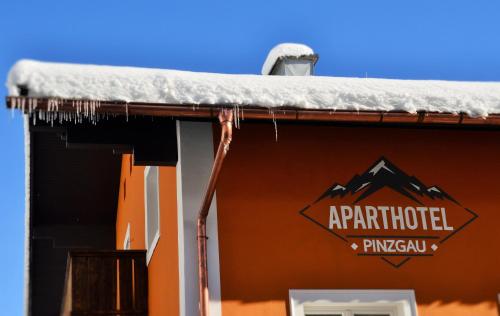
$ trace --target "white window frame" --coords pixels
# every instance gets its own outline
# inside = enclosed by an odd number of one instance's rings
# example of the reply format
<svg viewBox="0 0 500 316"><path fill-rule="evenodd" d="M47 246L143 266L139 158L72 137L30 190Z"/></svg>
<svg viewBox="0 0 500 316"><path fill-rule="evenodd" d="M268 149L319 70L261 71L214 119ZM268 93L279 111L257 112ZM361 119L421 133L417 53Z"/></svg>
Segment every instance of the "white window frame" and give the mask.
<svg viewBox="0 0 500 316"><path fill-rule="evenodd" d="M418 316L416 306L415 294L413 290L296 290L294 289L289 291L291 316L305 316L309 314L318 315L329 315L333 314L345 316L353 316L354 314L373 313L377 313L388 314L392 316Z"/></svg>
<svg viewBox="0 0 500 316"><path fill-rule="evenodd" d="M146 258L146 262L148 266L150 261L160 237L160 207L159 190L160 192L159 183L159 171L160 171L158 166L147 166L144 171L144 187L145 193L144 197L145 205L145 231L146 251L147 249ZM158 210L157 219L158 226L155 234L152 241L149 240L148 213L148 197L149 183L148 179L152 171L156 171L156 176L155 183L157 190L156 198L156 202Z"/></svg>
<svg viewBox="0 0 500 316"><path fill-rule="evenodd" d="M130 250L131 243L130 234L130 223L127 224L127 229L125 235L123 245L123 249L126 250Z"/></svg>

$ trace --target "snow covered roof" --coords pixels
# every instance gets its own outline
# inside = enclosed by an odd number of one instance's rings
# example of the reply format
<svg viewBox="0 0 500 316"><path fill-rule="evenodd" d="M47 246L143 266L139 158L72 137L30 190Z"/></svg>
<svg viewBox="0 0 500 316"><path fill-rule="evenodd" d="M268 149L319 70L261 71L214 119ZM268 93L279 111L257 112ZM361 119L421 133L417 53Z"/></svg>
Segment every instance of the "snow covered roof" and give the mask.
<svg viewBox="0 0 500 316"><path fill-rule="evenodd" d="M366 111L400 111L415 113L420 111L454 113L464 113L474 116L486 116L500 113L500 82L467 82L350 78L311 76L303 77L219 74L156 69L51 63L28 60L21 60L14 65L9 74L7 84L10 96L19 96L19 86L27 87L30 97L158 103L168 104L207 105L219 105L258 106L270 108L289 107L298 109Z"/></svg>
<svg viewBox="0 0 500 316"><path fill-rule="evenodd" d="M269 53L263 65L261 72L262 75L269 75L277 61L281 58L288 57L294 57L296 58L306 56L315 56L313 49L303 44L289 43L283 43L274 47Z"/></svg>

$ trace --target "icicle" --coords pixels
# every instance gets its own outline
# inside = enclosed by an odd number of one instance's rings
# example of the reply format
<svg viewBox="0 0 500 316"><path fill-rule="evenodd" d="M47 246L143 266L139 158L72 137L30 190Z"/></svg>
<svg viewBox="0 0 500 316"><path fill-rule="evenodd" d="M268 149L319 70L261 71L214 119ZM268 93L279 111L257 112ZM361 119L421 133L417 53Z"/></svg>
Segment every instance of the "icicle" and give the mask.
<svg viewBox="0 0 500 316"><path fill-rule="evenodd" d="M89 101L89 109L90 121L92 125L95 125L95 116L93 102L91 101Z"/></svg>
<svg viewBox="0 0 500 316"><path fill-rule="evenodd" d="M277 124L274 111L271 110L272 117L272 121L274 126L275 134L275 142L278 142L278 133Z"/></svg>
<svg viewBox="0 0 500 316"><path fill-rule="evenodd" d="M236 104L234 104L233 107L234 123L236 128L239 129L240 127L239 109L239 106Z"/></svg>
<svg viewBox="0 0 500 316"><path fill-rule="evenodd" d="M15 97L11 98L11 100L12 105L11 108L11 117L14 118L15 116L15 110L17 107L17 101Z"/></svg>
<svg viewBox="0 0 500 316"><path fill-rule="evenodd" d="M237 110L237 108L236 104L233 104L233 123L236 128L238 128Z"/></svg>
<svg viewBox="0 0 500 316"><path fill-rule="evenodd" d="M84 117L88 117L88 102L84 100L83 102L82 100L83 105L82 103L83 107L83 113Z"/></svg>
<svg viewBox="0 0 500 316"><path fill-rule="evenodd" d="M75 124L81 122L82 110L82 104L81 100L79 100L76 102L77 110L77 117L75 119Z"/></svg>
<svg viewBox="0 0 500 316"><path fill-rule="evenodd" d="M26 99L24 98L22 98L21 101L21 112L24 113L25 107L25 103Z"/></svg>
<svg viewBox="0 0 500 316"><path fill-rule="evenodd" d="M97 103L94 101L90 101L91 119L93 125L96 125L98 120L98 116L96 111Z"/></svg>
<svg viewBox="0 0 500 316"><path fill-rule="evenodd" d="M241 126L241 115L242 107L240 106L237 107L238 117L238 130Z"/></svg>
<svg viewBox="0 0 500 316"><path fill-rule="evenodd" d="M126 118L126 122L128 122L129 118L129 111L128 107L129 105L127 101L125 104Z"/></svg>
<svg viewBox="0 0 500 316"><path fill-rule="evenodd" d="M74 108L76 105L76 111L77 115L80 115L81 109L80 105L80 101L74 101L74 106L73 104Z"/></svg>
<svg viewBox="0 0 500 316"><path fill-rule="evenodd" d="M96 101L96 111L101 107L101 103L100 101ZM103 114L99 113L97 118L98 122L102 117L102 115Z"/></svg>

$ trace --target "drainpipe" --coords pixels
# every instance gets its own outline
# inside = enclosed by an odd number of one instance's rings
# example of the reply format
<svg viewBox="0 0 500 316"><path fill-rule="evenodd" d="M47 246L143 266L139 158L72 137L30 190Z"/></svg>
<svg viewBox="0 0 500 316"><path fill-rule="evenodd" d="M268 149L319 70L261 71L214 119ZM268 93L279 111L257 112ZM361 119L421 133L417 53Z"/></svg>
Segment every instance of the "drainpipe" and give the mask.
<svg viewBox="0 0 500 316"><path fill-rule="evenodd" d="M209 297L208 280L207 257L207 244L206 225L209 208L213 198L218 177L225 157L229 149L232 137L233 111L228 109L222 109L218 116L222 129L221 137L213 165L206 192L199 213L197 223L198 262L198 271L199 275L198 279L199 291L199 316L209 316Z"/></svg>

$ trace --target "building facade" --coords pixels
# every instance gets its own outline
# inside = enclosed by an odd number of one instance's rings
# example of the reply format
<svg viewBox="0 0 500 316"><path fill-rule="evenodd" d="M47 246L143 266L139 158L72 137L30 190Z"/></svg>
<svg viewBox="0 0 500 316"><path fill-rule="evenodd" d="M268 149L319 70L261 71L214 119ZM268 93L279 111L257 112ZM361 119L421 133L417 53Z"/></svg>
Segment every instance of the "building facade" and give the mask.
<svg viewBox="0 0 500 316"><path fill-rule="evenodd" d="M260 75L226 75L139 68L58 64L20 60L9 73L7 106L25 113L26 175L26 316L82 315L279 316L433 316L500 315L500 235L497 229L500 168L500 84L355 78L312 77L318 57L307 45L285 44L272 49Z"/></svg>
<svg viewBox="0 0 500 316"><path fill-rule="evenodd" d="M293 315L342 314L350 310L380 315L437 315L496 315L500 256L496 248L499 238L495 228L498 216L495 200L500 192L496 182L498 165L496 131L423 128L283 124L278 126L278 142L274 137L273 125L264 123L246 123L236 133L222 171L211 211L213 225L209 231L209 248L210 286L212 315ZM188 208L192 198L200 200L210 169L217 143L218 128L210 123L181 121L178 125L180 158L177 167L158 167L160 235L150 260L150 315L178 314L181 310L188 315L197 313L196 262L196 203ZM389 184L358 205L440 208L431 219L430 211L401 212L388 210L386 230L381 213L369 230L366 212L358 218L357 228L343 229L342 221L353 227L355 219L339 218L340 224L329 227L331 219L330 206L338 206L337 216L349 217L349 212L341 212L341 205L355 205L346 193L345 199L327 197L315 206L314 202L333 185L344 186L382 160L385 167L404 172L429 192L437 190L448 193L450 197L416 195L422 204L393 189ZM147 249L145 241L145 195L147 191L147 168L130 166L131 156L123 156L120 196L117 219L117 248L121 249L130 228L131 249ZM410 311L393 313L391 304L380 307L374 302L391 300L385 295L395 295L394 304L401 300L408 301ZM367 184L356 196L372 188ZM367 303L357 304L364 296L368 296ZM361 236L342 240L351 233ZM310 212L302 210L312 204Z"/></svg>

